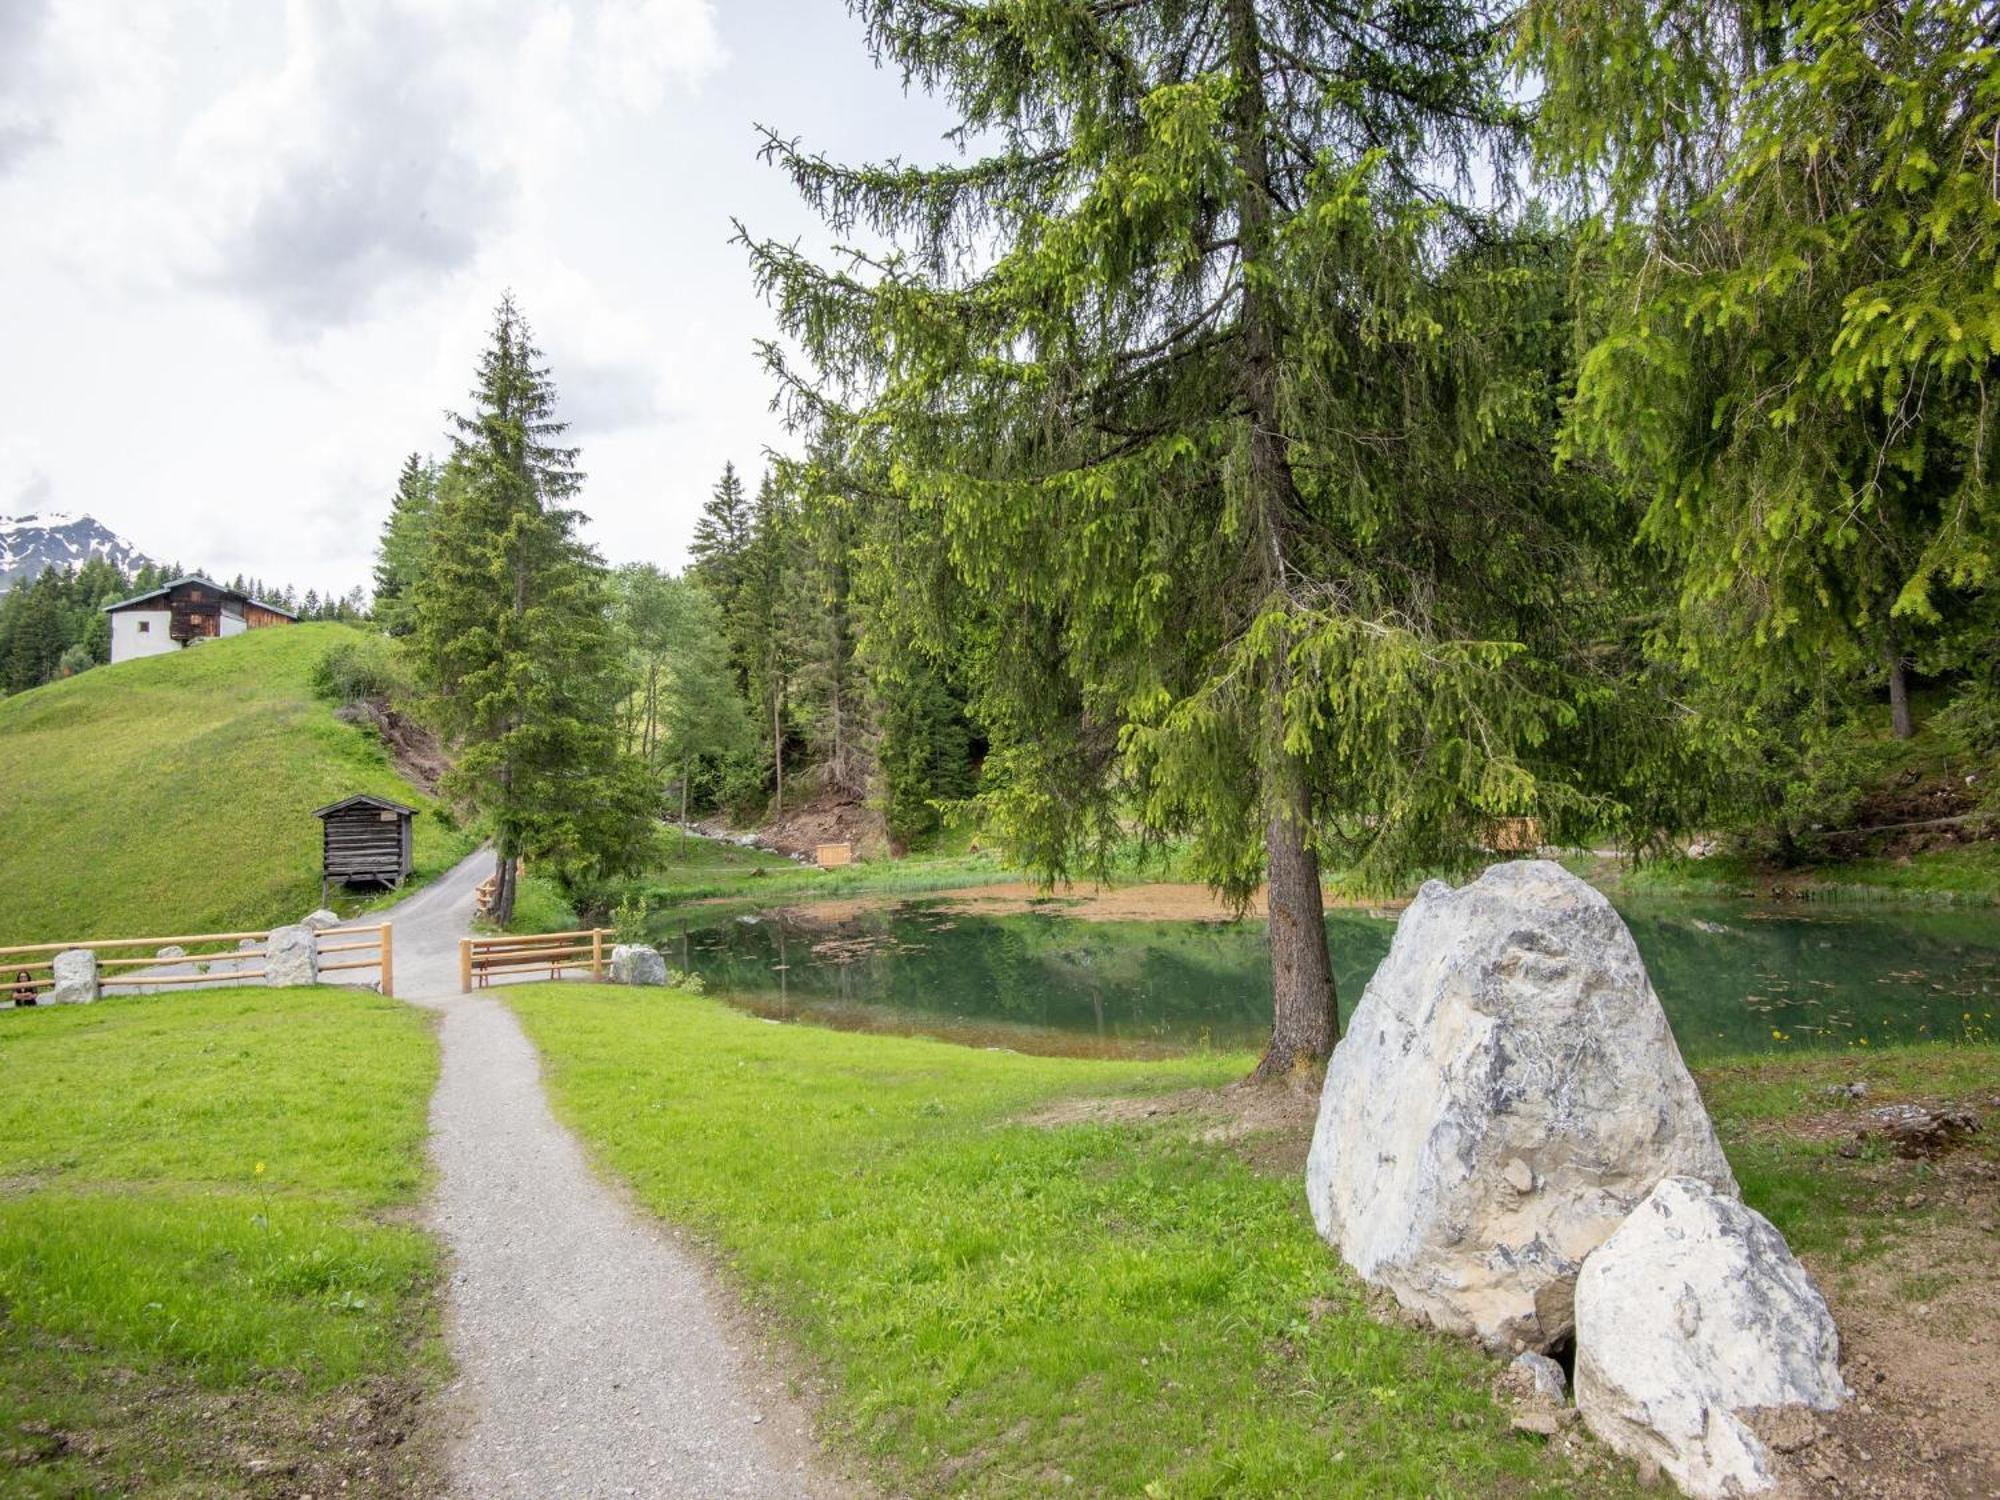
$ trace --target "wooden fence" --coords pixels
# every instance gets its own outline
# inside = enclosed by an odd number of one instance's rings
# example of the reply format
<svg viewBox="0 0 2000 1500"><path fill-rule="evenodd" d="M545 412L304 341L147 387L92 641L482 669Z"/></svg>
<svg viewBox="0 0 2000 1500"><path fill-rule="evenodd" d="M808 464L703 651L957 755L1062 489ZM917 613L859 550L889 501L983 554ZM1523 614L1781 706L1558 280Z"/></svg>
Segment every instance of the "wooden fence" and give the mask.
<svg viewBox="0 0 2000 1500"><path fill-rule="evenodd" d="M86 949L97 955L99 989L205 986L264 980L269 930L124 939L102 939L0 947L0 1000L12 999L20 983L16 975L25 970L38 997L52 988L54 959L65 950ZM393 927L382 924L325 929L316 934L319 973L377 969L381 993L393 996ZM161 956L160 948L181 947L182 954Z"/></svg>
<svg viewBox="0 0 2000 1500"><path fill-rule="evenodd" d="M318 972L322 974L376 968L379 972L379 990L385 996L394 996L393 923L325 929L317 934ZM327 956L353 953L358 956L328 963ZM360 939L356 941L338 942L330 939Z"/></svg>
<svg viewBox="0 0 2000 1500"><path fill-rule="evenodd" d="M602 928L561 933L497 937L465 938L460 941L461 993L489 985L495 974L544 972L553 981L566 969L588 969L592 979L602 979L605 971L605 939L613 930Z"/></svg>

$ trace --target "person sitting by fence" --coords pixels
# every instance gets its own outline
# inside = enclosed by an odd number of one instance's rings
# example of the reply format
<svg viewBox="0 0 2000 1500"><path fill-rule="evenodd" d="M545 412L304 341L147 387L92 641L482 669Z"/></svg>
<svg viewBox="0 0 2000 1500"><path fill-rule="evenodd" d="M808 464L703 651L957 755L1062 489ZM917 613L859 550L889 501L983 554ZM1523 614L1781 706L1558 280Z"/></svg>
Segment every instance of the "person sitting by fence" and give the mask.
<svg viewBox="0 0 2000 1500"><path fill-rule="evenodd" d="M37 1004L37 991L31 972L26 969L17 970L16 982L12 998L16 1006L33 1006Z"/></svg>

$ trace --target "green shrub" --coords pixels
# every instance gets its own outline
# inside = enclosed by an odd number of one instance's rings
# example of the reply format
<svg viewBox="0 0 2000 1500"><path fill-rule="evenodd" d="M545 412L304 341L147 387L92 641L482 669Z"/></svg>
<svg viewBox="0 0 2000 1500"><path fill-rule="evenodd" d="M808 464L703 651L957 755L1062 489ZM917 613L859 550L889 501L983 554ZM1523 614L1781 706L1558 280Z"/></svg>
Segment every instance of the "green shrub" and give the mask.
<svg viewBox="0 0 2000 1500"><path fill-rule="evenodd" d="M616 943L623 945L644 944L647 940L651 903L647 896L634 888L612 911L612 924Z"/></svg>
<svg viewBox="0 0 2000 1500"><path fill-rule="evenodd" d="M324 700L343 705L371 698L391 698L404 692L407 686L392 644L384 637L370 636L342 642L330 647L313 666L308 677L313 692Z"/></svg>
<svg viewBox="0 0 2000 1500"><path fill-rule="evenodd" d="M1947 707L1934 716L1931 727L1954 750L1971 757L1989 757L2000 755L2000 681L1987 680L1968 683L1958 690Z"/></svg>

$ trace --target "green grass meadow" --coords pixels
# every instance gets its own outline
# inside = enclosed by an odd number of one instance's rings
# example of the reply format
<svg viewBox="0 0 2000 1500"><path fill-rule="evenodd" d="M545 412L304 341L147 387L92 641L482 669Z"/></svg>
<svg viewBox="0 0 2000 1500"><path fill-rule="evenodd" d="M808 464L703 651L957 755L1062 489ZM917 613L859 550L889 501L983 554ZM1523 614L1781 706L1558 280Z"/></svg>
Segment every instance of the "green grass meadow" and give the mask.
<svg viewBox="0 0 2000 1500"><path fill-rule="evenodd" d="M247 929L295 920L319 902L320 825L312 810L351 793L372 792L417 806L414 853L419 880L446 868L472 845L394 771L375 736L339 721L308 689L308 672L331 645L363 634L351 626L315 623L256 631L171 654L99 668L0 702L0 944Z"/></svg>
<svg viewBox="0 0 2000 1500"><path fill-rule="evenodd" d="M436 1039L422 1013L362 991L246 989L110 999L91 1006L0 1011L0 1493L11 1495L304 1493L400 1493L425 1462L422 1442L407 1442L408 1414L443 1368L434 1307L439 1264L433 1241L406 1221L425 1187L426 1106L438 1071Z"/></svg>
<svg viewBox="0 0 2000 1500"><path fill-rule="evenodd" d="M504 992L542 1051L555 1106L650 1209L710 1241L752 1298L772 1309L828 1384L823 1414L833 1441L861 1452L894 1494L983 1496L1090 1494L1158 1497L1626 1494L1622 1469L1576 1473L1512 1431L1487 1390L1496 1366L1466 1344L1381 1321L1308 1223L1297 1173L1261 1173L1232 1150L1190 1141L1185 1125L1028 1125L1019 1117L1059 1097L1217 1086L1243 1076L1255 1059L1227 1054L1143 1063L1055 1059L767 1023L684 993L541 984Z"/></svg>

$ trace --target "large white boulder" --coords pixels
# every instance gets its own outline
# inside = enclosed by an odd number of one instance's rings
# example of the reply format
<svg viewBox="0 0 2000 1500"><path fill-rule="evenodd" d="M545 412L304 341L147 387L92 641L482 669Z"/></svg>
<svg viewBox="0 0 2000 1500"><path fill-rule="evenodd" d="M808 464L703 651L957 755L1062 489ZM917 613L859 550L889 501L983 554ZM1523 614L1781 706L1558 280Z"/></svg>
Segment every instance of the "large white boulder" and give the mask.
<svg viewBox="0 0 2000 1500"><path fill-rule="evenodd" d="M57 954L52 961L52 986L43 996L43 1004L94 1003L100 994L98 962L94 951L87 949L70 949Z"/></svg>
<svg viewBox="0 0 2000 1500"><path fill-rule="evenodd" d="M613 948L611 956L611 978L614 983L643 986L664 986L667 981L667 969L663 956L653 947L642 945L618 945Z"/></svg>
<svg viewBox="0 0 2000 1500"><path fill-rule="evenodd" d="M1733 1195L1734 1181L1628 930L1601 894L1551 861L1498 864L1460 890L1430 881L1402 917L1388 955L1367 987L1329 1066L1307 1169L1307 1197L1318 1230L1365 1279L1391 1290L1402 1305L1442 1329L1475 1337L1494 1351L1549 1350L1572 1331L1574 1282L1582 1262L1664 1176L1696 1176Z"/></svg>
<svg viewBox="0 0 2000 1500"><path fill-rule="evenodd" d="M271 986L307 986L317 983L317 951L315 930L303 924L272 929L265 946L266 951L264 982Z"/></svg>
<svg viewBox="0 0 2000 1500"><path fill-rule="evenodd" d="M1585 1261L1577 1289L1576 1397L1580 1414L1598 1437L1622 1453L1654 1461L1691 1496L1737 1497L1769 1489L1776 1483L1768 1450L1744 1419L1755 1409L1798 1407L1832 1411L1850 1395L1838 1371L1838 1336L1825 1302L1776 1229L1758 1213L1692 1178L1672 1177L1660 1183L1615 1233Z"/></svg>

